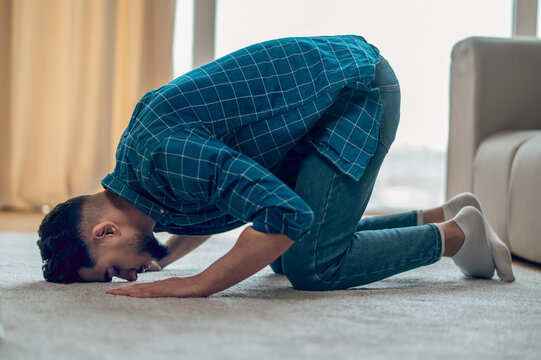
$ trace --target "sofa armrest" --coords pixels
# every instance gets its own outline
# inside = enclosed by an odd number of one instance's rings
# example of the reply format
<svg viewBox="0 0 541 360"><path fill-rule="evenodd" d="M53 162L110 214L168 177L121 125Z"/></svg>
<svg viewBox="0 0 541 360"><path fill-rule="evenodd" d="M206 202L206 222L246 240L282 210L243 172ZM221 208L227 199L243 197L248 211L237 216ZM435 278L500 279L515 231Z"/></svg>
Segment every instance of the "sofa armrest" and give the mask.
<svg viewBox="0 0 541 360"><path fill-rule="evenodd" d="M476 150L482 140L491 134L504 130L541 129L541 40L534 38L500 38L472 37L459 42L453 47L451 64L450 97L449 141L447 172L447 198L465 191L473 191L473 161Z"/></svg>

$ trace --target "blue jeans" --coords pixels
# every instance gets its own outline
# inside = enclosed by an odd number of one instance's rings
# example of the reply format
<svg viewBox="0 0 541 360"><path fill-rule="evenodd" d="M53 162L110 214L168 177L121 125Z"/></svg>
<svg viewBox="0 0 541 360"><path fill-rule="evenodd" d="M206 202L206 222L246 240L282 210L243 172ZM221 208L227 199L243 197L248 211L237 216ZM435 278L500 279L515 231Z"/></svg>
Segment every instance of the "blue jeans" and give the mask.
<svg viewBox="0 0 541 360"><path fill-rule="evenodd" d="M376 66L376 76L371 86L380 88L383 106L378 145L375 153L360 180L356 181L340 172L334 165L315 150L309 152L302 162L294 188L296 193L303 198L315 213L315 220L307 235L298 241L279 258L270 265L275 273L284 273L295 289L310 290L324 290L343 289L374 282L399 273L436 262L441 257L442 241L439 231L433 223L417 227L417 215L416 211L384 216L361 219L371 195L379 169L395 137L399 120L400 98L400 88L394 73L387 61L383 60Z"/></svg>

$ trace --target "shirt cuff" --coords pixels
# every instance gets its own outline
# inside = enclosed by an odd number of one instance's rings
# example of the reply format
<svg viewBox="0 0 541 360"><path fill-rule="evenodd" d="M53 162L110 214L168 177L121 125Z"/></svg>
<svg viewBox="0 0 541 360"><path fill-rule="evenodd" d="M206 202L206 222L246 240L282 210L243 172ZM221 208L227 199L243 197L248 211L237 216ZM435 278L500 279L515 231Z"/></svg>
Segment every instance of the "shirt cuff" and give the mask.
<svg viewBox="0 0 541 360"><path fill-rule="evenodd" d="M294 241L300 240L306 235L314 220L314 213L310 210L291 213L283 213L283 209L273 208L266 208L254 218L252 227L256 230L263 233L284 234Z"/></svg>

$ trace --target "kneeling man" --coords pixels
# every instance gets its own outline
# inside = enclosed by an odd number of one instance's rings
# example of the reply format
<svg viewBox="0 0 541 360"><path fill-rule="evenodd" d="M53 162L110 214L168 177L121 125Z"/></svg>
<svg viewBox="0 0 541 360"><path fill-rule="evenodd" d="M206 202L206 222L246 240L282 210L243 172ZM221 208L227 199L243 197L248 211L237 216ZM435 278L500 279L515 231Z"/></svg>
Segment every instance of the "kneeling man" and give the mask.
<svg viewBox="0 0 541 360"><path fill-rule="evenodd" d="M377 49L358 36L321 37L280 39L252 45L196 69L145 95L138 103L118 146L115 169L101 181L105 191L71 199L55 207L43 220L39 232L44 277L52 282L109 281L115 276L132 281L137 279L137 273L165 266L195 248L210 236L250 223L229 252L198 275L124 287L107 293L140 297L190 297L207 296L234 285L270 264L275 273L284 274L296 289L311 290L343 289L369 283L415 268L436 262L443 256L451 256L465 275L490 279L496 270L503 281L513 281L510 252L485 221L480 204L473 194L461 194L438 208L362 219L380 167L394 139L399 121L400 89L393 70ZM164 231L174 234L164 246L158 242L152 233Z"/></svg>

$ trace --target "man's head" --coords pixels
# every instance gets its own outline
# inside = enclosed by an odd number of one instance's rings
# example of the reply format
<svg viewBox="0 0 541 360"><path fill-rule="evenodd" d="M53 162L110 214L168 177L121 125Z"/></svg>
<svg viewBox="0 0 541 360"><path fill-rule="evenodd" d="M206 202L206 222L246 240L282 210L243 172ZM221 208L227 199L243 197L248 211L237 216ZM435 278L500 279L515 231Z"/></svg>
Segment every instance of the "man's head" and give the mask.
<svg viewBox="0 0 541 360"><path fill-rule="evenodd" d="M138 272L143 272L153 259L159 260L167 256L167 249L152 235L153 221L133 207L109 192L106 191L98 194L76 197L56 206L43 220L38 231L40 238L37 243L40 249L43 262L42 268L45 279L53 282L66 283L86 281L110 281L115 276L131 281L136 280Z"/></svg>

